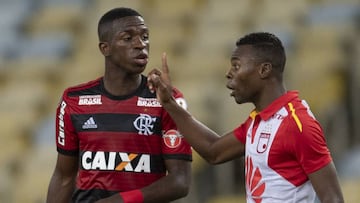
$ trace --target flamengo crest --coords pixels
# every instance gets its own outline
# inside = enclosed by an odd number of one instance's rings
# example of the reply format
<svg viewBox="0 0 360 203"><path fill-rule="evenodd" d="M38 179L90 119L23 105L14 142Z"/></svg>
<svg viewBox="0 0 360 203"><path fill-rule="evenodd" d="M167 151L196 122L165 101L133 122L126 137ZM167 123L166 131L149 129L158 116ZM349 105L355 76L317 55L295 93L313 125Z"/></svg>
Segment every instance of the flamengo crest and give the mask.
<svg viewBox="0 0 360 203"><path fill-rule="evenodd" d="M137 132L141 135L151 135L153 134L153 130L154 124L156 120L156 118L154 118L147 114L140 114L140 116L136 118L134 122L133 121L134 127L139 131Z"/></svg>

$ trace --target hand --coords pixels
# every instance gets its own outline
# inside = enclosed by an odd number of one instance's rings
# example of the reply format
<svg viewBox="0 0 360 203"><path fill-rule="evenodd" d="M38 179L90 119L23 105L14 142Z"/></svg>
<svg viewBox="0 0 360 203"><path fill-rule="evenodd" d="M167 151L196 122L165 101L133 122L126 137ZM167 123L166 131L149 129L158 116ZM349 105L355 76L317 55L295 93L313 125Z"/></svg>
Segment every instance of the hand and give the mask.
<svg viewBox="0 0 360 203"><path fill-rule="evenodd" d="M169 71L167 60L166 53L163 53L162 58L162 67L161 71L157 69L156 68L150 71L148 75L148 86L149 88L152 92L156 91L157 97L158 100L163 104L167 102L169 102L172 97L172 89Z"/></svg>

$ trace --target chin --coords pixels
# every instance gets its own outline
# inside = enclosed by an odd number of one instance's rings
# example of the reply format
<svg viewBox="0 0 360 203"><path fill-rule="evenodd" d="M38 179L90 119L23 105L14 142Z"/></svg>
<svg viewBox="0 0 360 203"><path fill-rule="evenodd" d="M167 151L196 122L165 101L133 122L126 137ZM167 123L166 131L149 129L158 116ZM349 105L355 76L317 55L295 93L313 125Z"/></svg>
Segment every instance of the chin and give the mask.
<svg viewBox="0 0 360 203"><path fill-rule="evenodd" d="M146 65L138 65L134 67L134 70L138 73L140 74L141 73L146 69Z"/></svg>
<svg viewBox="0 0 360 203"><path fill-rule="evenodd" d="M235 102L238 104L242 104L247 102L240 98L235 98Z"/></svg>

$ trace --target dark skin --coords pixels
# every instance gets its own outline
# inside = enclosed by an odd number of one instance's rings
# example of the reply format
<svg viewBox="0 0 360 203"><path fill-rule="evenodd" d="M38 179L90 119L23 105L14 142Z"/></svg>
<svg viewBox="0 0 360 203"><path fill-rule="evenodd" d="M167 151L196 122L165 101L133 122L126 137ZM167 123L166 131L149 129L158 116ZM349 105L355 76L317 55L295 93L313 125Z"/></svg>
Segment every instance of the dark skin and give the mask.
<svg viewBox="0 0 360 203"><path fill-rule="evenodd" d="M154 70L149 73L149 81L151 89L157 92L158 99L174 120L179 129L186 139L199 154L207 161L211 164L218 164L226 162L245 155L245 145L237 140L232 131L222 136L219 135L197 120L188 112L178 105L169 92L169 85L168 80L169 70L166 65L162 70ZM255 110L260 112L275 100L286 92L282 79L282 75L272 67L271 63L267 62L261 62L255 58L255 51L251 45L241 45L234 50L231 59L231 67L226 76L228 80L227 88L231 90L231 94L239 104L250 102L255 105ZM342 193L333 161L326 166L308 176L321 202L326 203L340 203L344 202Z"/></svg>
<svg viewBox="0 0 360 203"><path fill-rule="evenodd" d="M58 202L70 202L72 194L75 188L75 182L78 169L78 157L66 156L58 153L57 161L55 169L49 185L47 197L47 203Z"/></svg>
<svg viewBox="0 0 360 203"><path fill-rule="evenodd" d="M105 67L104 82L105 88L110 94L118 96L131 94L138 88L141 82L141 74L144 70L147 64L149 48L148 30L142 17L138 16L132 16L119 19L114 22L112 31L107 40L99 42L99 48L105 59ZM167 171L167 175L155 182L143 188L139 188L143 195L145 203L155 203L168 202L186 196L189 190L191 178L191 162L182 160L166 159L165 164ZM56 166L49 187L47 199L47 203L68 203L75 188L75 182L78 169L79 158L58 154ZM122 203L123 201L119 193L109 197L95 202L99 203Z"/></svg>

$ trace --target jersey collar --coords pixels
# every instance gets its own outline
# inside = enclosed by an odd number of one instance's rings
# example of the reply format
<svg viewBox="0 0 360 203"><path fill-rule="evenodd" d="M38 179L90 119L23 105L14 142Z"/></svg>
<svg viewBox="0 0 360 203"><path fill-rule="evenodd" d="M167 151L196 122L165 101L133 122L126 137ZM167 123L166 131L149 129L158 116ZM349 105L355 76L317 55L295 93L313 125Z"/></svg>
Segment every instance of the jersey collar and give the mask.
<svg viewBox="0 0 360 203"><path fill-rule="evenodd" d="M294 99L298 97L298 91L289 91L275 100L268 106L260 112L259 113L254 110L250 113L250 117L254 119L256 115L258 115L260 116L262 120L267 120L277 112L278 112L280 108L281 108Z"/></svg>

